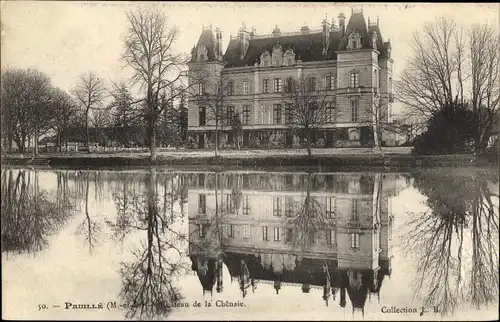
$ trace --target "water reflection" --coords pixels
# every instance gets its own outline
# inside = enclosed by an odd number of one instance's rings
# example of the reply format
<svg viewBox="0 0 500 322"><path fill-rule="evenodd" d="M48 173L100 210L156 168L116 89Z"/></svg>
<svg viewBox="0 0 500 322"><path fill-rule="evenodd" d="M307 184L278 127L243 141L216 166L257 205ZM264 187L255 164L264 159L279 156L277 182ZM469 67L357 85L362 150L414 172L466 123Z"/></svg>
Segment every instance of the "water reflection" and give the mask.
<svg viewBox="0 0 500 322"><path fill-rule="evenodd" d="M48 191L40 189L39 180L39 171L19 170L2 171L1 208L1 237L2 253L26 253L35 254L48 246L48 238L57 232L72 213L72 205L68 197L67 191L68 177L60 175L57 179L57 197L55 202L50 196Z"/></svg>
<svg viewBox="0 0 500 322"><path fill-rule="evenodd" d="M340 307L361 318L366 310L377 314L384 303L378 304L383 294L400 293L394 286L394 248L393 233L394 217L409 217L392 207L401 190L413 187L424 196L428 211L411 213L408 222L395 233L402 236L404 253L396 252L398 265L411 263L416 271L399 269L399 274L405 277L401 289L411 284L420 300L414 303L440 306L442 314L450 314L460 305L470 303L479 308L498 300L498 191L491 182L491 175L447 174L441 171L428 171L407 175L392 173L374 173L194 172L167 172L156 169L129 172L15 169L2 168L2 251L11 260L18 254L35 254L54 247L51 238L63 233L74 237L77 243L84 243L83 253L89 258L113 257L118 278L108 282L117 286L116 295L125 309L125 317L136 319L165 319L174 311L178 303L198 300L187 287L195 282L200 296L207 298L218 296L230 301L246 300L257 305L268 298L264 293L269 289L277 299L296 290L299 300L314 297L330 310ZM74 265L76 271L86 264L81 262ZM413 303L408 298L394 304ZM109 245L119 245L121 252L117 252Z"/></svg>
<svg viewBox="0 0 500 322"><path fill-rule="evenodd" d="M420 213L412 213L413 217L408 223L410 233L407 235L406 242L409 257L413 258L418 269L418 274L414 286L417 295L424 299L426 305L439 306L443 314L453 312L461 302L469 302L477 308L492 303L498 303L499 278L498 255L499 230L498 191L494 193L488 183L492 175L484 174L456 174L452 176L433 171L416 174L414 183L416 188L427 197L428 212Z"/></svg>
<svg viewBox="0 0 500 322"><path fill-rule="evenodd" d="M182 249L182 242L186 241L187 237L172 227L177 216L183 216L174 210L174 205L179 199L182 205L182 192L173 184L179 179L169 175L164 176L164 184L163 193L160 197L158 192L159 186L157 173L154 168L145 178L145 194L135 193L127 197L127 181L123 183L123 195L114 197L118 213L116 222L109 225L113 227L114 237L119 236L120 240L133 231L138 231L146 238L141 246L133 250L133 260L121 264L120 273L122 277L122 289L120 295L122 302L127 308L126 316L130 318L150 319L166 317L175 305L183 297L173 278L186 272L186 268L182 260L185 255Z"/></svg>
<svg viewBox="0 0 500 322"><path fill-rule="evenodd" d="M384 277L391 274L391 249L390 245L393 214L389 211L388 194L383 194L383 183L396 180L395 175L342 173L330 174L307 173L301 174L276 174L262 173L244 174L227 172L192 175L188 193L190 257L192 262L192 270L196 272L204 293L213 291L215 284L217 292L223 292L223 263L227 266L232 279L237 280L242 297L248 296L249 289L255 295L258 283L271 283L278 295L282 287L299 286L303 293L309 293L312 288L322 288L322 299L327 306L330 298L335 299L340 290L340 306L346 307L346 292L351 302L352 311L359 310L364 314L365 301L372 294L379 294ZM387 186L385 191L390 193L391 187Z"/></svg>

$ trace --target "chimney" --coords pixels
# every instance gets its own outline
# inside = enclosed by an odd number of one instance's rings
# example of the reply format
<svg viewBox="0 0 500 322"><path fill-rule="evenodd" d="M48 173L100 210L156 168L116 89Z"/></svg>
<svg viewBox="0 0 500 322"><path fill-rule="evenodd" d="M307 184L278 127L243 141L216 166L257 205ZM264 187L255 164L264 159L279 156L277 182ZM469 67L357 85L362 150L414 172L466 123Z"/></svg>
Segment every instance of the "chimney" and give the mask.
<svg viewBox="0 0 500 322"><path fill-rule="evenodd" d="M338 28L335 24L335 20L333 17L332 20L330 28L332 32L338 31Z"/></svg>
<svg viewBox="0 0 500 322"><path fill-rule="evenodd" d="M338 17L339 21L339 28L342 33L342 37L344 35L345 29L345 15L342 13L340 13Z"/></svg>
<svg viewBox="0 0 500 322"><path fill-rule="evenodd" d="M302 28L301 26L300 32L301 30L301 34L308 34L309 32L310 31L308 26L303 26Z"/></svg>
<svg viewBox="0 0 500 322"><path fill-rule="evenodd" d="M329 47L330 31L330 25L328 21L326 15L325 18L322 22L323 44L323 49L322 53L325 57L326 55Z"/></svg>
<svg viewBox="0 0 500 322"><path fill-rule="evenodd" d="M215 31L216 35L216 55L217 59L221 61L223 57L223 42L222 33L218 27L217 27Z"/></svg>
<svg viewBox="0 0 500 322"><path fill-rule="evenodd" d="M244 23L243 23L241 28L240 28L238 36L240 43L240 48L241 52L240 57L243 60L246 55L246 54L249 44L249 34Z"/></svg>

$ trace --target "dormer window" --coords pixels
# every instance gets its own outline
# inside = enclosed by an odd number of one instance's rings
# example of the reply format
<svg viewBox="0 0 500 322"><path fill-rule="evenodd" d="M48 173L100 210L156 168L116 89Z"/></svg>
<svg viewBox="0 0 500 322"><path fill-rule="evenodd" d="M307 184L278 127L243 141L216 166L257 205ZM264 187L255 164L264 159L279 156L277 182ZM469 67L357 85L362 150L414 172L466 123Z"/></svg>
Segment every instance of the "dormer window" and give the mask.
<svg viewBox="0 0 500 322"><path fill-rule="evenodd" d="M286 66L290 66L294 65L295 61L295 54L292 49L288 49L285 53L284 55L285 59L285 62Z"/></svg>
<svg viewBox="0 0 500 322"><path fill-rule="evenodd" d="M261 55L261 62L260 66L263 67L268 67L270 66L270 62L271 58L269 53L267 52L266 52Z"/></svg>
<svg viewBox="0 0 500 322"><path fill-rule="evenodd" d="M279 44L279 42L277 42L275 46L273 48L272 56L273 66L281 66L283 57L282 48Z"/></svg>
<svg viewBox="0 0 500 322"><path fill-rule="evenodd" d="M198 48L197 53L197 60L198 62L205 61L208 59L208 51L206 47L202 45Z"/></svg>
<svg viewBox="0 0 500 322"><path fill-rule="evenodd" d="M360 49L361 47L361 38L359 34L355 29L354 32L350 34L348 42L348 49Z"/></svg>

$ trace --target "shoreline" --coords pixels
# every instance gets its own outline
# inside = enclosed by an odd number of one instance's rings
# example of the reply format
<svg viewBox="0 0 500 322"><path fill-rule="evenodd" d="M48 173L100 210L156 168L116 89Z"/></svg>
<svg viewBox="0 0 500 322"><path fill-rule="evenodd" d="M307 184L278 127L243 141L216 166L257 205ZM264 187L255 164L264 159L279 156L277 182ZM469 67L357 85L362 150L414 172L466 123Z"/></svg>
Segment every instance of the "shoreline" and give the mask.
<svg viewBox="0 0 500 322"><path fill-rule="evenodd" d="M475 166L479 167L498 166L498 162L492 161L484 157L480 157L469 154L443 155L419 155L415 156L408 154L387 154L383 157L379 154L353 154L331 155L285 155L263 156L220 156L216 158L212 156L188 156L158 155L156 163L151 164L147 155L122 155L118 156L90 154L91 155L75 155L39 156L34 161L31 157L11 156L2 157L0 164L12 166L28 166L83 169L88 168L121 168L157 166L195 168L201 166L238 168L242 167L249 168L305 168L317 167L322 170L337 169L335 170L352 168L361 169L418 169L422 168Z"/></svg>

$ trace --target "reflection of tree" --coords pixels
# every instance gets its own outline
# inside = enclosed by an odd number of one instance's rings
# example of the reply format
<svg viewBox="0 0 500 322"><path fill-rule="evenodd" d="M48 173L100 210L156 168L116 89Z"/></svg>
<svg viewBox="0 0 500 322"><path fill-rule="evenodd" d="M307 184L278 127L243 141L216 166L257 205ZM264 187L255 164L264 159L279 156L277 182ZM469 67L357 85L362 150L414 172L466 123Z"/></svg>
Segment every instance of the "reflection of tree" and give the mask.
<svg viewBox="0 0 500 322"><path fill-rule="evenodd" d="M311 196L311 192L313 185L313 179L310 173L307 176L305 184L306 195L303 201L299 203L297 210L294 214L293 218L290 219L289 224L294 229L293 240L294 249L301 249L303 252L309 250L314 241L315 236L320 229L323 229L334 219L328 218L325 210L314 196ZM295 201L293 207L295 209Z"/></svg>
<svg viewBox="0 0 500 322"><path fill-rule="evenodd" d="M39 175L38 170L24 170L2 169L1 202L1 238L2 252L21 252L34 253L40 251L48 245L48 237L58 231L71 211L71 206L64 194L58 197L56 201L52 201L46 191L40 191L38 180Z"/></svg>
<svg viewBox="0 0 500 322"><path fill-rule="evenodd" d="M146 177L146 193L141 196L135 196L127 200L125 211L131 218L126 228L144 232L146 237L140 248L133 251L134 261L122 264L120 272L122 276L122 289L120 295L122 301L128 308L127 317L144 319L165 317L172 311L172 304L182 299L179 288L173 283L173 277L183 272L186 268L182 261L184 255L179 243L187 239L181 234L172 229L169 211L172 199L168 198L163 202L159 202L157 190L157 175L154 168L151 174Z"/></svg>
<svg viewBox="0 0 500 322"><path fill-rule="evenodd" d="M475 176L458 175L448 176L433 172L418 174L415 178L415 184L420 191L427 196L427 204L430 209L423 214L417 214L408 224L411 230L405 238L408 254L416 255L418 277L415 286L417 294L424 297L425 305L440 305L443 314L452 312L463 301L469 301L478 308L497 300L499 284L498 249L498 206L494 206L493 199L498 199L498 195L493 194L488 188L486 181L481 175Z"/></svg>
<svg viewBox="0 0 500 322"><path fill-rule="evenodd" d="M98 242L98 237L101 231L101 227L97 221L92 218L89 213L89 200L90 178L90 172L84 172L85 188L85 217L84 219L77 228L77 235L84 235L85 243L88 243L90 253ZM95 178L95 186L96 192L98 187L97 182L97 178ZM93 173L95 177L97 173Z"/></svg>

